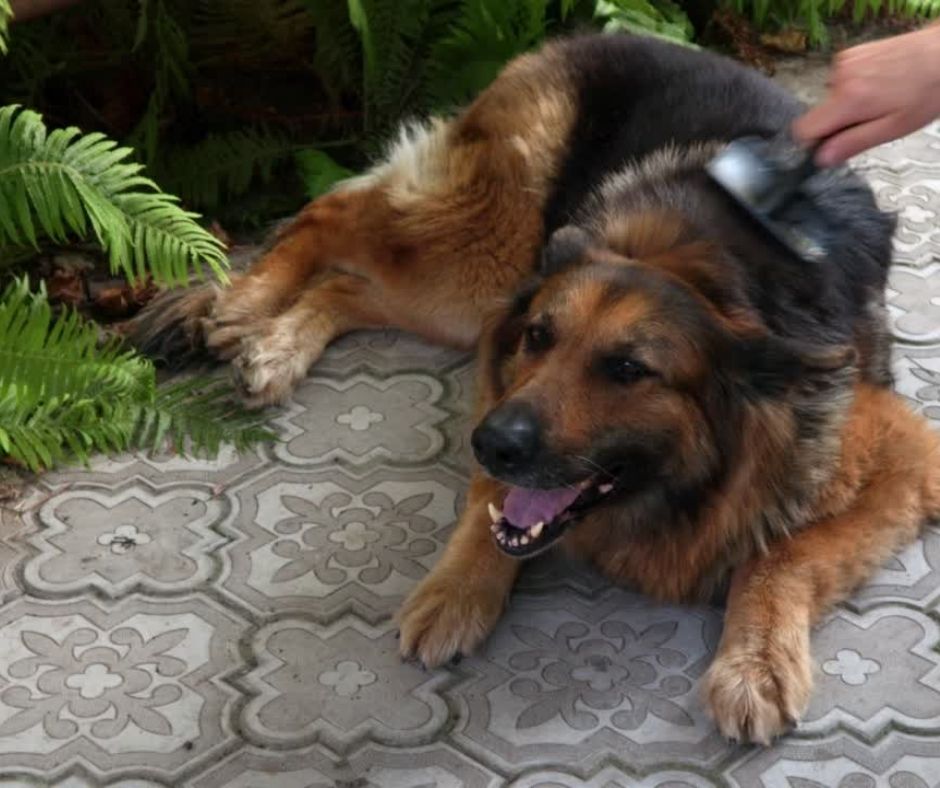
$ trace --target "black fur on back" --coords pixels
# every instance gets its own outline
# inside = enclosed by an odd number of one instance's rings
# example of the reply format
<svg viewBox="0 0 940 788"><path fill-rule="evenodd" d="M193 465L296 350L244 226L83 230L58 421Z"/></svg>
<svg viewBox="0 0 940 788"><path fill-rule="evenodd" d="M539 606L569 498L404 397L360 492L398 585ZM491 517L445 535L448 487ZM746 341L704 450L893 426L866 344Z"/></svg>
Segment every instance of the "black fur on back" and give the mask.
<svg viewBox="0 0 940 788"><path fill-rule="evenodd" d="M869 355L862 369L871 382L890 383L883 303L895 218L878 210L871 189L856 175L845 169L820 174L811 184L815 201L833 229L831 252L822 262L810 263L781 246L742 209L708 178L703 168L711 153L691 155L677 167L600 197L604 182L663 148L675 149L681 161L683 151L748 135L773 136L786 129L804 105L764 76L727 58L651 39L624 35L591 35L572 39L562 44L577 90L578 115L564 160L545 210L546 235L565 225L597 225L607 212L631 213L664 208L679 212L701 237L725 249L746 280L749 298L773 333L815 344L857 344Z"/></svg>

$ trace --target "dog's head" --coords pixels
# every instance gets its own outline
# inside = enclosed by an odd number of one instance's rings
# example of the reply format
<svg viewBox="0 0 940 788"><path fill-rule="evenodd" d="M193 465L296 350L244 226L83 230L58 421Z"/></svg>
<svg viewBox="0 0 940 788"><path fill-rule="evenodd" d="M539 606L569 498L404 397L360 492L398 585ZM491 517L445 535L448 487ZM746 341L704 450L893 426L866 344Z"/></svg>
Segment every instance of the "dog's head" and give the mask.
<svg viewBox="0 0 940 788"><path fill-rule="evenodd" d="M844 347L803 348L769 334L719 250L688 235L681 222L663 216L645 217L600 239L569 227L555 233L544 249L541 275L523 290L487 336L481 349L489 408L472 434L473 451L486 473L510 486L504 502L493 501L494 535L503 551L522 558L545 549L591 508L627 502L659 486L691 491L715 483L740 437L736 432L741 408L768 399L783 399L797 382L809 375L824 375L852 363L852 352Z"/></svg>

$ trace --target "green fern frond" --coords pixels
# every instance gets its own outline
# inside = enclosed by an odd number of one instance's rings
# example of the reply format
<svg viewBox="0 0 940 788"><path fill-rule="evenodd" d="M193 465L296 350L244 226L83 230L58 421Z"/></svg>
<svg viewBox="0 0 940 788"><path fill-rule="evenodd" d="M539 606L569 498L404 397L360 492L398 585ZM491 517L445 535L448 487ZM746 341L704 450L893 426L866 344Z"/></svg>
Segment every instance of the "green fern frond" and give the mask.
<svg viewBox="0 0 940 788"><path fill-rule="evenodd" d="M132 448L163 449L169 440L180 452L189 444L193 451L215 453L222 442L233 442L238 448L272 438L256 414L245 411L229 399L229 387L221 381L188 381L158 390L152 362L122 348L115 341L100 343L97 328L69 309L55 316L43 290L31 293L27 279L13 282L0 296L0 453L36 471L74 458L85 462L93 451L122 451Z"/></svg>
<svg viewBox="0 0 940 788"><path fill-rule="evenodd" d="M62 243L71 237L93 235L108 253L112 271L121 272L131 280L145 272L161 283L184 283L192 270L201 274L205 264L219 277L224 279L227 262L220 243L194 221L195 216L180 209L174 197L161 192L152 181L141 175L142 165L126 161L132 152L98 133L82 135L77 128L57 129L48 134L39 114L13 105L0 108L0 244L37 246L40 234Z"/></svg>
<svg viewBox="0 0 940 788"><path fill-rule="evenodd" d="M322 77L323 86L330 94L334 102L338 102L342 92L361 89L362 75L362 49L359 36L351 21L347 0L303 0L314 26L315 41L314 68Z"/></svg>
<svg viewBox="0 0 940 788"><path fill-rule="evenodd" d="M544 36L547 28L546 15L549 0L520 0L516 2L501 0L462 0L459 13L446 34L432 46L429 56L429 71L425 92L425 101L432 108L445 110L464 103L471 99L495 78L502 66L512 58L538 44Z"/></svg>
<svg viewBox="0 0 940 788"><path fill-rule="evenodd" d="M326 193L337 183L353 176L354 172L341 165L325 152L321 150L310 149L298 152L295 157L308 198L312 200L317 198Z"/></svg>
<svg viewBox="0 0 940 788"><path fill-rule="evenodd" d="M7 42L9 23L13 15L12 7L9 0L0 0L0 54L6 54L7 50Z"/></svg>
<svg viewBox="0 0 940 788"><path fill-rule="evenodd" d="M132 51L136 53L143 51L153 63L153 85L146 108L134 130L128 135L127 140L140 154L142 160L150 167L157 157L159 130L171 100L188 96L190 89L190 74L192 67L190 56L189 36L182 23L180 8L174 5L171 10L163 0L140 0L140 11Z"/></svg>
<svg viewBox="0 0 940 788"><path fill-rule="evenodd" d="M410 112L417 88L420 84L419 67L423 59L421 50L422 38L430 19L431 4L426 0L362 0L362 5L367 11L369 23L368 38L363 38L364 52L366 67L364 81L366 128L368 132L381 132ZM350 0L351 8L360 1Z"/></svg>
<svg viewBox="0 0 940 788"><path fill-rule="evenodd" d="M271 131L249 130L210 135L193 147L169 149L156 170L156 177L164 188L177 195L188 205L205 210L215 209L223 199L244 194L253 185L261 184L270 180L276 165L290 157L298 147L283 135Z"/></svg>
<svg viewBox="0 0 940 788"><path fill-rule="evenodd" d="M8 286L0 300L0 391L16 388L22 408L30 411L44 401L57 400L80 389L92 396L105 391L121 397L135 397L153 385L151 368L148 362L120 349L113 343L99 348L98 331L94 325L85 321L74 311L66 311L56 318L41 285L38 293L30 292L28 280L21 279Z"/></svg>
<svg viewBox="0 0 940 788"><path fill-rule="evenodd" d="M667 39L676 43L689 44L694 34L694 29L688 17L680 7L670 0L598 0L595 12L595 18L602 23L605 32L615 32L624 31ZM755 9L759 6L761 0L756 0Z"/></svg>
<svg viewBox="0 0 940 788"><path fill-rule="evenodd" d="M129 413L134 446L154 451L165 450L167 442L179 453L191 453L209 456L215 456L223 443L231 444L240 451L262 442L269 442L275 439L274 433L266 427L263 415L256 411L247 410L233 398L231 385L226 379L198 377L165 385L156 390L152 403L137 405L136 410Z"/></svg>

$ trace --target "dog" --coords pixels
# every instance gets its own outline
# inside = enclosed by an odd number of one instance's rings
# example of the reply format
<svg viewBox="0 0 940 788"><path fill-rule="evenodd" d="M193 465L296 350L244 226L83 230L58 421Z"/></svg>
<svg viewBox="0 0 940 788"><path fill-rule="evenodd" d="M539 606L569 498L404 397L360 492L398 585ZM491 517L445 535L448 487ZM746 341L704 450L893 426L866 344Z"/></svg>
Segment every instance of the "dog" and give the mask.
<svg viewBox="0 0 940 788"><path fill-rule="evenodd" d="M259 406L284 400L334 337L360 328L397 327L438 343L479 350L479 418L471 440L477 463L465 510L440 560L398 613L401 654L433 667L479 647L500 617L523 560L557 544L594 564L611 579L670 602L725 599L725 627L717 654L702 682L707 705L724 735L765 744L797 723L811 695L810 631L814 623L940 513L940 471L936 470L937 435L891 391L890 342L883 295L891 256L893 218L879 211L867 186L848 170L819 176L817 201L828 213L836 241L822 263L802 261L758 227L707 178L704 166L725 141L745 135L776 136L802 111L802 105L766 78L721 56L631 35L588 35L556 40L513 60L478 98L455 116L407 127L379 164L305 207L247 272L225 289L198 287L162 298L137 318L133 336L143 350L179 359L200 346L231 362L246 402Z"/></svg>

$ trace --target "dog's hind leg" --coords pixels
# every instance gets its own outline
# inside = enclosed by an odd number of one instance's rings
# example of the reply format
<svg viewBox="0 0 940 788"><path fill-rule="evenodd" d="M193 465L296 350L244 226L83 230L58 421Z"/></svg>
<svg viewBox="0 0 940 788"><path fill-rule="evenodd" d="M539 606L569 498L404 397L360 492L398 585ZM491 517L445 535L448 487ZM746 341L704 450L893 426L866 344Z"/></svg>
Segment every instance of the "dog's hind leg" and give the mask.
<svg viewBox="0 0 940 788"><path fill-rule="evenodd" d="M241 338L258 334L266 322L288 309L305 291L314 278L332 270L368 261L368 226L363 226L363 207L370 196L366 191L339 190L312 202L278 232L269 248L262 253L245 272L232 275L230 285L223 287L213 283L199 284L161 294L126 325L129 344L147 354L163 359L171 366L180 366L206 350L218 359L229 360L241 352Z"/></svg>
<svg viewBox="0 0 940 788"><path fill-rule="evenodd" d="M266 322L290 309L305 293L315 278L329 272L369 268L375 261L369 233L371 229L368 215L370 195L365 191L340 190L313 201L280 232L274 244L244 275L234 279L231 286L219 291L211 309L201 324L206 346L218 359L232 359L242 351L242 339L259 334Z"/></svg>
<svg viewBox="0 0 940 788"><path fill-rule="evenodd" d="M890 391L869 389L859 397L845 431L842 467L823 506L830 510L820 520L770 546L768 552L739 567L733 576L727 604L724 631L718 653L704 680L704 690L708 705L722 733L732 738L766 743L798 721L809 701L812 684L809 629L828 609L869 578L896 551L915 539L926 519L937 511L939 487L937 477L939 435Z"/></svg>
<svg viewBox="0 0 940 788"><path fill-rule="evenodd" d="M307 288L288 309L269 319L252 322L252 331L243 333L240 338L238 354L233 358L233 372L247 406L256 407L283 402L322 354L329 343L339 336L351 331L386 326L389 320L382 305L382 299L376 287L366 279L346 274L335 274Z"/></svg>

